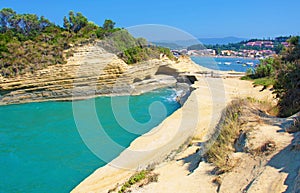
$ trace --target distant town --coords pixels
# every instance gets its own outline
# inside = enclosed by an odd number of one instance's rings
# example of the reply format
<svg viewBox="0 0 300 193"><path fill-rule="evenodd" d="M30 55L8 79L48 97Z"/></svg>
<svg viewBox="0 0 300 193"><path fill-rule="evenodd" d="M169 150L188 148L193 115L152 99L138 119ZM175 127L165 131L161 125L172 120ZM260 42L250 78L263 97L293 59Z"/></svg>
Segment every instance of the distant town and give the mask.
<svg viewBox="0 0 300 193"><path fill-rule="evenodd" d="M281 50L289 46L289 44L287 41L289 37L278 37L272 40L264 40L254 39L237 43L232 43L225 45L205 45L199 44L190 46L184 49L173 49L172 51L175 56L182 55L182 54L192 56L202 56L225 57L241 57L257 59L261 59L275 56L280 53Z"/></svg>

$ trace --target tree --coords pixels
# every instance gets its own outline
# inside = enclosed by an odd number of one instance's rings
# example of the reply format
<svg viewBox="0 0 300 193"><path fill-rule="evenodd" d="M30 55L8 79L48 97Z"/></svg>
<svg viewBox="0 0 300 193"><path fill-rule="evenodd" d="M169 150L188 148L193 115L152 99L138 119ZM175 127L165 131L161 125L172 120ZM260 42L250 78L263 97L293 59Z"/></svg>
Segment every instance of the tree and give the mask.
<svg viewBox="0 0 300 193"><path fill-rule="evenodd" d="M11 24L11 20L16 14L16 12L10 8L5 8L0 11L0 32L2 33L7 31L11 25L10 22Z"/></svg>
<svg viewBox="0 0 300 193"><path fill-rule="evenodd" d="M79 12L75 14L73 11L70 11L69 14L69 21L65 16L64 21L64 28L68 30L70 30L76 33L82 29L84 27L88 25L88 21L86 17L85 17Z"/></svg>
<svg viewBox="0 0 300 193"><path fill-rule="evenodd" d="M299 63L300 57L300 45L299 40L300 40L299 36L293 36L295 37L291 37L288 41L290 45L283 53L283 60L287 62L294 62L298 61Z"/></svg>
<svg viewBox="0 0 300 193"><path fill-rule="evenodd" d="M43 16L41 16L39 22L40 28L43 30L47 27L55 25L52 23L47 19Z"/></svg>
<svg viewBox="0 0 300 193"><path fill-rule="evenodd" d="M39 19L37 15L33 14L23 14L25 15L21 15L21 19L19 23L19 25L21 28L23 32L23 34L31 36L34 35L39 34L37 33L41 31Z"/></svg>
<svg viewBox="0 0 300 193"><path fill-rule="evenodd" d="M299 36L294 36L289 39L288 40L289 44L292 46L297 46L299 43Z"/></svg>
<svg viewBox="0 0 300 193"><path fill-rule="evenodd" d="M103 29L108 31L114 29L115 24L116 23L111 20L110 19L106 19L103 25Z"/></svg>
<svg viewBox="0 0 300 193"><path fill-rule="evenodd" d="M70 31L71 27L71 23L70 22L65 15L63 21L63 26L66 30Z"/></svg>

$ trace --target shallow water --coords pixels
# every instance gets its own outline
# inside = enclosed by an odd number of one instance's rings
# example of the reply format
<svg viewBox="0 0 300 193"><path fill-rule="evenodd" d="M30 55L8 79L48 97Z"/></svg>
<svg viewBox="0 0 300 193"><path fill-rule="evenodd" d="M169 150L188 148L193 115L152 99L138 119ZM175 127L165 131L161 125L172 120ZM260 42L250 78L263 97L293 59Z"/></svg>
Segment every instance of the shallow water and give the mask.
<svg viewBox="0 0 300 193"><path fill-rule="evenodd" d="M106 164L105 161L109 161L119 155L124 148L128 147L132 141L140 135L146 133L181 106L175 101L176 95L175 90L167 89L163 89L138 96L126 97L103 97L81 101L71 102L53 102L33 103L14 105L0 106L0 193L21 192L68 192L96 169ZM97 136L97 149L102 155L106 155L104 161L92 153L83 141L80 135L84 135L82 129L92 129L96 130L101 127L108 137L118 144L121 148L114 150L105 140L101 140L101 136ZM89 120L95 115L97 122ZM132 126L129 130L122 129L127 127ZM129 115L136 121L131 123L131 118ZM72 107L76 107L76 112L74 112ZM91 104L95 109L91 108Z"/></svg>

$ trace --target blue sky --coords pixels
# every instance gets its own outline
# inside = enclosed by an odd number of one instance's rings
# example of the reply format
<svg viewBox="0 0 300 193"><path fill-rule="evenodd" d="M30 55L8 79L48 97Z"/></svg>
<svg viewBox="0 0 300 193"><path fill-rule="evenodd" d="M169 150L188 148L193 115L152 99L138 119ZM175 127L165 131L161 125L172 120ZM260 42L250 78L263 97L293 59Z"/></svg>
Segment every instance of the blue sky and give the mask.
<svg viewBox="0 0 300 193"><path fill-rule="evenodd" d="M156 24L167 25L178 28L200 38L234 36L238 37L251 38L274 37L280 35L300 35L300 0L193 0L187 1L171 0L153 0L149 1L143 0L81 0L74 1L60 0L51 0L47 1L35 0L0 0L0 8L9 7L20 13L34 13L40 16L42 15L46 17L57 24L62 24L62 18L71 10L82 13L90 20L100 25L108 18L116 22L118 27L128 27L145 24Z"/></svg>

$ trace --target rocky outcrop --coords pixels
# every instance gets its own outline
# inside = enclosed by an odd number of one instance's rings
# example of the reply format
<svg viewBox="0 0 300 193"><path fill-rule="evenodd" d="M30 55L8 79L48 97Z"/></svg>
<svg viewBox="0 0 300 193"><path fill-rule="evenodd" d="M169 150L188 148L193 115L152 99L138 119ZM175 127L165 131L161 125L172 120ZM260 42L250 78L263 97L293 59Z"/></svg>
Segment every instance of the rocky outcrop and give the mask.
<svg viewBox="0 0 300 193"><path fill-rule="evenodd" d="M161 60L156 59L132 65L128 65L114 54L107 52L97 44L80 47L75 49L73 57L69 58L66 64L57 64L35 72L32 74L27 74L14 78L6 78L0 77L0 104L22 103L35 101L56 100L64 100L81 99L104 95L129 95L140 94L151 90L168 86L175 86L178 80L182 77L180 74L190 71L188 63L193 63L188 58L182 59L176 62L169 60L165 58ZM190 65L195 69L195 64Z"/></svg>

